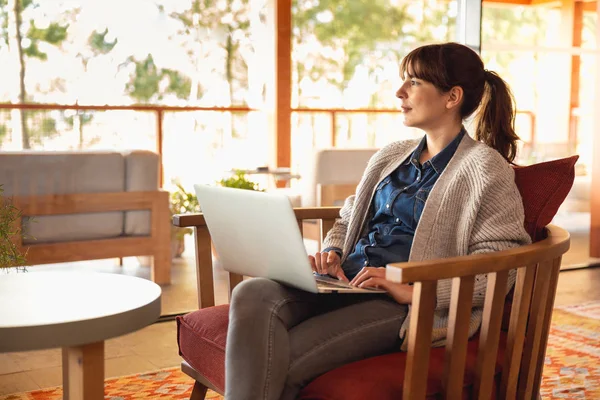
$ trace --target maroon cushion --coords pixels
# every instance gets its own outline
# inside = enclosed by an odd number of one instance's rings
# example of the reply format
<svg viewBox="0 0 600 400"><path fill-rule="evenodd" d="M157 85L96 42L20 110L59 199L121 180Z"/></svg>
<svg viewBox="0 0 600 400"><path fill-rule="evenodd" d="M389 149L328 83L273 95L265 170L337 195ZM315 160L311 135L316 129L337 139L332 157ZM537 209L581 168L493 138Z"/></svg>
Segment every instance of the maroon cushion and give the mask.
<svg viewBox="0 0 600 400"><path fill-rule="evenodd" d="M365 399L390 400L402 399L403 381L407 353L398 352L370 358L352 363L327 372L314 380L302 390L298 398L300 400L361 400ZM444 369L445 348L431 348L427 386L427 399L439 399L442 392L442 380ZM463 387L463 399L470 399L471 389L474 381L477 352L479 341L477 337L468 342L467 359ZM503 360L506 340L506 334L501 332L496 368L496 380L499 378Z"/></svg>
<svg viewBox="0 0 600 400"><path fill-rule="evenodd" d="M544 229L553 219L560 206L570 191L573 184L575 173L574 166L579 157L575 155L570 157L522 167L515 167L515 181L522 197L525 211L525 226L533 241L543 239L545 234Z"/></svg>
<svg viewBox="0 0 600 400"><path fill-rule="evenodd" d="M199 310L177 318L177 334L180 356L209 381L222 393L224 392L225 380L225 345L229 319L228 314L230 305L220 305Z"/></svg>

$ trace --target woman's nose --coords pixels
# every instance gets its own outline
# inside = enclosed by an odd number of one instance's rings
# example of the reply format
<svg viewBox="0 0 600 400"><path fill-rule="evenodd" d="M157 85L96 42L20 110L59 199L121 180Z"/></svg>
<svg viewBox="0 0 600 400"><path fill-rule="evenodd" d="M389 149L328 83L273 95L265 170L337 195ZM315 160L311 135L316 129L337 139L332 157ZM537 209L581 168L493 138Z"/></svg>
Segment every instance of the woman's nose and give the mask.
<svg viewBox="0 0 600 400"><path fill-rule="evenodd" d="M404 89L404 85L403 85L397 90L396 95L396 97L400 99L402 99L406 98L406 91Z"/></svg>

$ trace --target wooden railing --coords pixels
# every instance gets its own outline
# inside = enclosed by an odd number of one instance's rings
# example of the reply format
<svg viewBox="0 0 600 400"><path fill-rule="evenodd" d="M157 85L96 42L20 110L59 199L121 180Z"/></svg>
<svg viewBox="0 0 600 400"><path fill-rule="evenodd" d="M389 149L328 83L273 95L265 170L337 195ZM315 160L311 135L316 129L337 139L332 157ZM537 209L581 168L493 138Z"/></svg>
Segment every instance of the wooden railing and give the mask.
<svg viewBox="0 0 600 400"><path fill-rule="evenodd" d="M78 110L101 111L129 111L150 112L155 114L156 118L156 151L159 155L160 159L161 170L160 175L162 184L163 175L162 170L163 141L164 137L163 126L165 112L215 111L220 112L239 113L260 112L265 110L243 107L209 107L187 106L147 105L87 105L37 104L39 103L18 104L0 103L0 110ZM303 108L292 108L292 113L322 113L329 114L331 118L331 127L330 131L332 148L337 146L336 137L338 118L339 114L398 114L402 111L398 109L375 109L371 108L357 109L329 108L331 109L319 108ZM524 114L530 118L531 131L529 145L535 143L535 114L531 111L522 110L524 111L517 111L518 114Z"/></svg>

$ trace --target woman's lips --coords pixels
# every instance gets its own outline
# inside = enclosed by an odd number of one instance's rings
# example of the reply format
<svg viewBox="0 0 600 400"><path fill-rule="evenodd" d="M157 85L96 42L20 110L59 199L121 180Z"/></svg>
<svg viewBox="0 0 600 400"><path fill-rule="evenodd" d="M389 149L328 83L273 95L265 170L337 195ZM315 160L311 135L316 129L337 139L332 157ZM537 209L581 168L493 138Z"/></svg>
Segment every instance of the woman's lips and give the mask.
<svg viewBox="0 0 600 400"><path fill-rule="evenodd" d="M401 109L403 113L406 113L412 110L410 107L402 106L401 105Z"/></svg>

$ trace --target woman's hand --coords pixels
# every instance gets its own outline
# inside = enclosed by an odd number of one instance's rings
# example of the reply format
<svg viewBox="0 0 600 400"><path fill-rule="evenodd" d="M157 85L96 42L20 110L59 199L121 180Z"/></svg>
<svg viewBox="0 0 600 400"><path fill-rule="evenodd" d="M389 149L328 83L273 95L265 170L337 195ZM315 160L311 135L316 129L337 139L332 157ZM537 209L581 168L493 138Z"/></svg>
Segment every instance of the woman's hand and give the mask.
<svg viewBox="0 0 600 400"><path fill-rule="evenodd" d="M386 272L385 267L364 267L349 284L363 288L376 288L386 290L399 304L410 304L412 301L412 297L413 287L409 285L388 281L385 277Z"/></svg>
<svg viewBox="0 0 600 400"><path fill-rule="evenodd" d="M341 261L339 255L334 251L332 250L328 252L318 252L313 256L309 255L309 260L313 271L323 275L327 274L345 282L349 281L341 267Z"/></svg>

